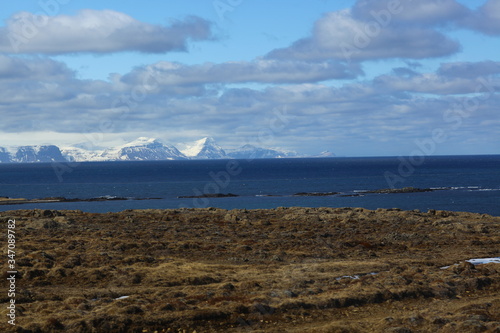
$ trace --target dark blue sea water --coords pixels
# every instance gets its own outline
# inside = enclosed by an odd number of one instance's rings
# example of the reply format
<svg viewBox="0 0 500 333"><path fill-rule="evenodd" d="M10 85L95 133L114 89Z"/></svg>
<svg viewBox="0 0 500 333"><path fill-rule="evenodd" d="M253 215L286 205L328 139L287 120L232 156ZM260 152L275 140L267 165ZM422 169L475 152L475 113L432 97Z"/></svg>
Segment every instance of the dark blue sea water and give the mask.
<svg viewBox="0 0 500 333"><path fill-rule="evenodd" d="M482 156L437 156L414 159L398 157L306 159L232 160L133 162L97 162L74 164L0 164L0 196L30 198L61 197L82 199L106 196L132 198L124 201L54 203L0 206L0 210L44 208L42 209L78 209L90 212L102 212L152 208L159 209L186 207L216 207L229 209L238 208L273 208L281 206L326 207L349 207L419 209L424 211L432 209L485 213L500 216L500 155ZM397 194L363 194L362 191L396 187L410 187L442 189L432 192ZM179 196L201 195L205 193L233 193L239 197L217 198L196 198L180 199ZM299 192L342 192L339 196L293 196ZM152 200L134 200L139 198L160 198ZM356 197L343 195L361 194Z"/></svg>

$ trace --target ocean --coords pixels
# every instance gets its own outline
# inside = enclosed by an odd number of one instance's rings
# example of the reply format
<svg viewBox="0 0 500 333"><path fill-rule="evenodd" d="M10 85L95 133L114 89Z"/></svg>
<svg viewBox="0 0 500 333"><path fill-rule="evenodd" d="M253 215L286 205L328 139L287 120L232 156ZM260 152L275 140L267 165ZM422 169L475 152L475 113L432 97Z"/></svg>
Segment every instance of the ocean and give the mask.
<svg viewBox="0 0 500 333"><path fill-rule="evenodd" d="M0 164L0 196L27 199L58 197L86 199L102 197L111 198L127 198L127 200L46 203L15 205L0 205L0 211L20 209L76 209L88 212L114 212L130 209L163 209L216 207L227 209L254 209L298 206L305 207L362 207L370 209L384 208L417 209L424 211L431 209L482 213L500 216L500 155L480 156L377 157L365 158L327 158L231 160L150 161L136 162L102 162L51 164ZM413 193L365 193L365 191L404 187L426 188L434 191ZM234 194L230 197L201 197L215 193ZM300 193L317 193L337 192L333 195L294 195Z"/></svg>

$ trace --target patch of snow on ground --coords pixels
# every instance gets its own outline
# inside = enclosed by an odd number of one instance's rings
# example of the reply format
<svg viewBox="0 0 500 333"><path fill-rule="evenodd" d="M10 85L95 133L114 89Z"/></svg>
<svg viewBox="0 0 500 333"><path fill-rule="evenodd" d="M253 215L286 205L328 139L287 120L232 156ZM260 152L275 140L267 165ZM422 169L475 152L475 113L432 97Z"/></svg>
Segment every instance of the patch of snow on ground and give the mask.
<svg viewBox="0 0 500 333"><path fill-rule="evenodd" d="M115 298L115 300L119 300L128 298L131 296L121 296L117 298Z"/></svg>
<svg viewBox="0 0 500 333"><path fill-rule="evenodd" d="M474 265L486 264L491 263L500 263L500 257L495 257L497 258L480 258L465 260L465 261L473 264ZM449 267L459 265L457 264L453 264L455 265L445 266L441 267L441 269L448 269Z"/></svg>
<svg viewBox="0 0 500 333"><path fill-rule="evenodd" d="M492 263L500 263L500 257L496 257L498 258L485 258L475 259L465 260L475 265L485 264Z"/></svg>

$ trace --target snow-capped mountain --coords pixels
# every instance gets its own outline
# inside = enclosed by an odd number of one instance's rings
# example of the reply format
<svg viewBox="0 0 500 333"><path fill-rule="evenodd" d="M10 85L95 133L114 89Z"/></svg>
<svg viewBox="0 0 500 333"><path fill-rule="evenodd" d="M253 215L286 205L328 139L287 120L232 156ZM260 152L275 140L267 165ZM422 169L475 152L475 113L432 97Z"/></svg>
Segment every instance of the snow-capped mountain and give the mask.
<svg viewBox="0 0 500 333"><path fill-rule="evenodd" d="M10 158L11 162L27 163L44 162L65 162L67 161L63 156L60 150L57 146L53 145L44 145L40 146L24 146L18 147L15 151L11 149Z"/></svg>
<svg viewBox="0 0 500 333"><path fill-rule="evenodd" d="M61 150L62 154L68 162L74 162L97 161L104 161L107 159L102 155L103 151L94 151L76 147L62 147Z"/></svg>
<svg viewBox="0 0 500 333"><path fill-rule="evenodd" d="M209 137L204 138L196 141L192 144L188 145L186 149L182 150L182 153L189 158L194 159L220 159L229 158L224 150L216 143L214 139Z"/></svg>
<svg viewBox="0 0 500 333"><path fill-rule="evenodd" d="M185 159L186 157L175 147L170 145L166 145L157 139L153 138L141 137L133 141L120 146L115 147L104 150L93 151L75 147L64 147L62 150L63 154L68 161L76 162L89 161L134 161L157 160L170 160Z"/></svg>
<svg viewBox="0 0 500 333"><path fill-rule="evenodd" d="M154 138L140 137L138 139L119 147L105 151L100 155L106 160L120 160L129 161L152 160L170 160L185 159L186 157L175 147L170 145L166 145Z"/></svg>
<svg viewBox="0 0 500 333"><path fill-rule="evenodd" d="M47 162L78 162L111 161L136 161L159 160L204 159L249 159L272 158L303 157L294 152L258 147L248 144L236 149L229 150L228 153L211 138L207 137L196 141L180 151L174 146L165 144L155 138L142 137L123 145L103 150L95 150L85 149L82 145L74 146L66 146L61 149L54 145L10 147L0 147L0 163L11 163L15 162L24 163ZM336 156L329 152L324 152L315 157L331 157Z"/></svg>
<svg viewBox="0 0 500 333"><path fill-rule="evenodd" d="M272 149L257 147L253 145L247 144L239 148L230 151L226 154L229 156L236 159L252 159L271 158L275 158L296 157L297 153L293 152L277 150L278 149Z"/></svg>

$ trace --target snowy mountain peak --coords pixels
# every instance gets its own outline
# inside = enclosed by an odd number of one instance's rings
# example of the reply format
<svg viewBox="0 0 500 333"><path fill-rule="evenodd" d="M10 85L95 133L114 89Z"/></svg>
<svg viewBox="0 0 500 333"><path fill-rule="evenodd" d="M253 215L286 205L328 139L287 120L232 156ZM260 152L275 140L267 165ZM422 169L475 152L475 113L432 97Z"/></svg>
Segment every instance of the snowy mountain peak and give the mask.
<svg viewBox="0 0 500 333"><path fill-rule="evenodd" d="M183 154L189 157L194 157L198 155L203 148L204 145L208 138L203 138L201 139L196 141L191 144L188 144L186 148L183 150L182 151Z"/></svg>
<svg viewBox="0 0 500 333"><path fill-rule="evenodd" d="M109 160L139 161L144 160L166 160L185 159L185 157L175 146L165 145L159 140L155 138L141 137L126 144L104 152L100 155Z"/></svg>
<svg viewBox="0 0 500 333"><path fill-rule="evenodd" d="M216 159L227 158L225 151L219 146L213 138L209 137L204 138L200 139L189 145L181 152L186 156L191 158L204 159Z"/></svg>
<svg viewBox="0 0 500 333"><path fill-rule="evenodd" d="M120 147L123 147L121 148L130 147L144 146L157 145L162 145L161 141L155 138L141 137L139 137L139 138L126 144Z"/></svg>

